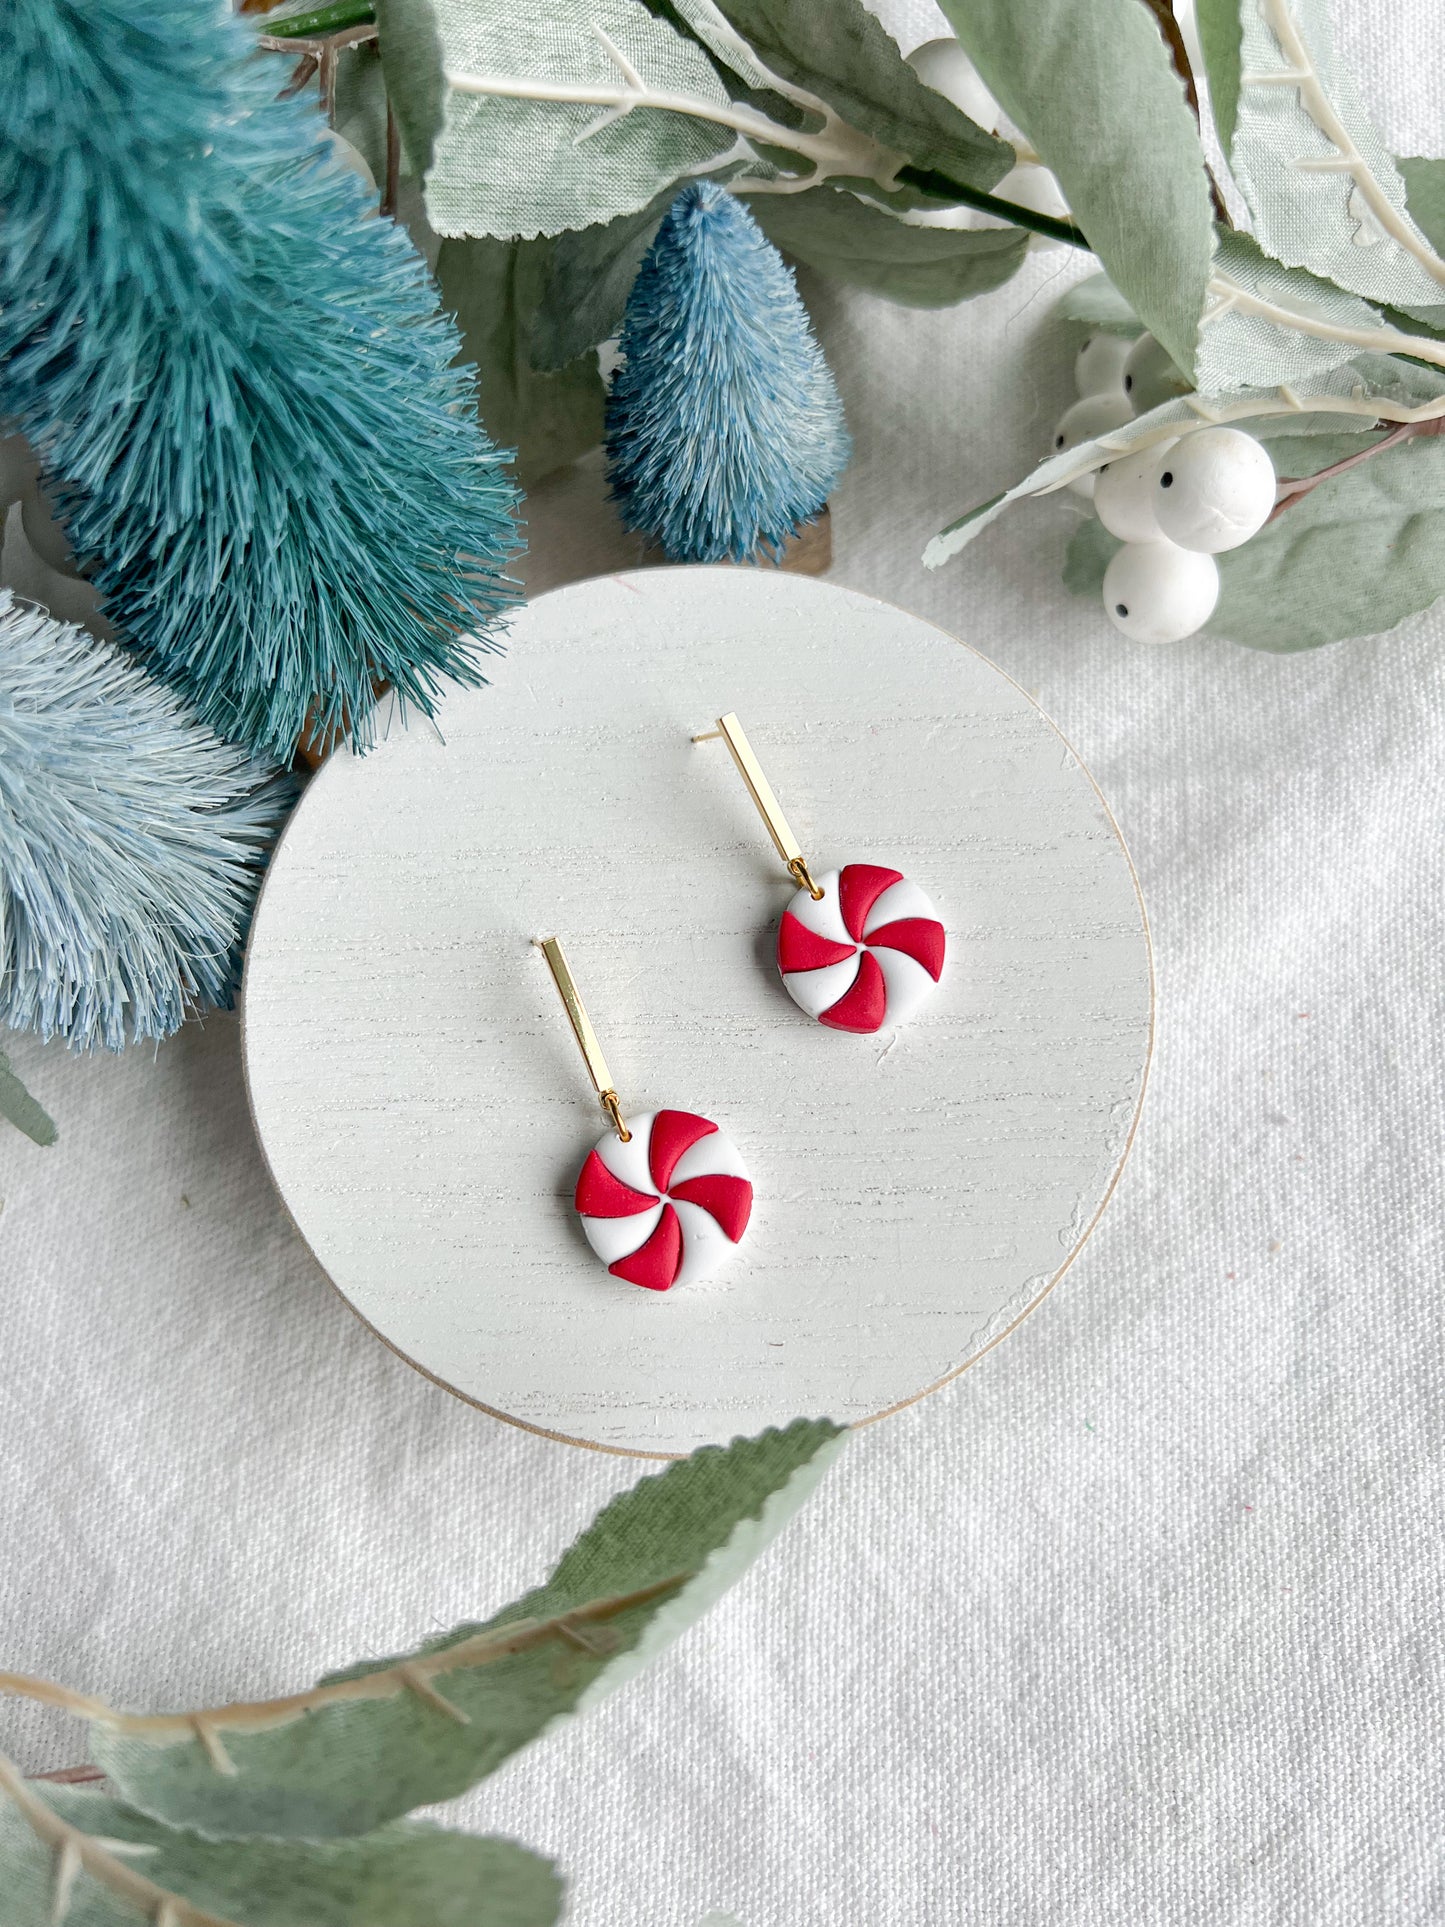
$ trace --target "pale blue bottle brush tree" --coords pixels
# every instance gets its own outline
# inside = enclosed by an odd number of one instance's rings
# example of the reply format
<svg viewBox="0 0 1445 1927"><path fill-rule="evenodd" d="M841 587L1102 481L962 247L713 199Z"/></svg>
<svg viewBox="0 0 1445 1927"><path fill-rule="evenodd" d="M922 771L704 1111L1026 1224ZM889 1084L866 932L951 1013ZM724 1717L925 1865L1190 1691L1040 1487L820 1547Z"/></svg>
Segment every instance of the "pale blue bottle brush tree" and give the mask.
<svg viewBox="0 0 1445 1927"><path fill-rule="evenodd" d="M619 345L621 358L607 403L605 447L611 488L626 526L653 538L671 561L705 563L780 555L786 542L821 511L849 456L849 442L839 396L787 266L736 197L715 182L699 182L677 195L643 261L627 301Z"/></svg>

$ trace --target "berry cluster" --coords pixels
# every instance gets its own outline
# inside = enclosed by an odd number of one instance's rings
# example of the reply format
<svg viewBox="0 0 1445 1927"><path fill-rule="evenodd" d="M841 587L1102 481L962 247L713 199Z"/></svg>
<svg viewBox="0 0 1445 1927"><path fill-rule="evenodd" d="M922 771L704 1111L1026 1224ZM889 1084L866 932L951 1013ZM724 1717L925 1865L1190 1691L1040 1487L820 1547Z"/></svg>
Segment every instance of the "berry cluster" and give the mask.
<svg viewBox="0 0 1445 1927"><path fill-rule="evenodd" d="M1133 640L1152 643L1177 642L1201 628L1215 608L1221 582L1214 556L1245 544L1266 523L1276 503L1276 476L1268 451L1250 435L1231 427L1211 427L1155 444L1137 455L1125 455L1068 486L1091 501L1102 525L1123 543L1110 562L1103 581L1104 609L1116 627ZM1188 389L1187 381L1154 338L1146 332L1132 343L1116 335L1099 334L1085 342L1076 359L1075 378L1080 397L1057 424L1053 446L1059 452L1108 432Z"/></svg>

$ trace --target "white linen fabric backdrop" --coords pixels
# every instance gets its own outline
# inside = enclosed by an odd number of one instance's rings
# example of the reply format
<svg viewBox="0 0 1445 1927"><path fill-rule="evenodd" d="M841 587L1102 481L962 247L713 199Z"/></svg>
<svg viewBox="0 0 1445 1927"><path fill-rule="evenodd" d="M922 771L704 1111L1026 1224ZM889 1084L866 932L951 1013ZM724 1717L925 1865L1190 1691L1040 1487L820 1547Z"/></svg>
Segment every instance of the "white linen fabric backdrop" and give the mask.
<svg viewBox="0 0 1445 1927"><path fill-rule="evenodd" d="M927 315L805 284L856 433L857 455L834 500L837 579L954 626L1038 695L1100 780L1140 867L1158 950L1161 1028L1144 1128L1111 1209L1070 1275L1019 1332L951 1387L863 1434L785 1539L661 1662L596 1713L519 1757L458 1812L556 1856L572 1881L575 1927L691 1927L712 1908L752 1927L892 1927L892 1923L1406 1923L1444 1920L1441 1549L1445 1534L1440 1198L1445 1106L1441 1061L1445 612L1415 618L1390 635L1288 659L1201 638L1167 650L1131 646L1057 580L1070 501L1022 509L936 576L917 557L939 522L1023 473L1070 396L1067 359L1041 317L1077 260L1052 251L986 300ZM0 1138L0 1283L5 1311L0 1662L147 1708L274 1693L493 1609L537 1579L607 1495L647 1468L535 1437L474 1412L418 1376L367 1333L323 1280L269 1189L245 1109L235 1020L222 1018L149 1052L90 1062L5 1041L63 1126L53 1152ZM1347 1L1340 35L1395 151L1439 152L1445 63L1432 0ZM626 559L593 464L544 487L528 504L534 590ZM0 1705L0 1742L36 1771L84 1756L75 1724L13 1703ZM897 0L884 15L906 48L943 30L930 6Z"/></svg>

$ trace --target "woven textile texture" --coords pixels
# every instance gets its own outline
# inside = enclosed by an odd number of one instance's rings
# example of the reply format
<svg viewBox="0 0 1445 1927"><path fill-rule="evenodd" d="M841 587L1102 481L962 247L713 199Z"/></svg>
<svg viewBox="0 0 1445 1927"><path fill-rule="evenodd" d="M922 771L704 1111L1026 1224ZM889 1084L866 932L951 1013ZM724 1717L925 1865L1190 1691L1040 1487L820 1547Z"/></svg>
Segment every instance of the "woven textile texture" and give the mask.
<svg viewBox="0 0 1445 1927"><path fill-rule="evenodd" d="M1115 807L1143 878L1160 970L1160 1038L1143 1130L1114 1202L1081 1259L1032 1319L951 1388L860 1436L809 1509L707 1621L599 1712L519 1758L460 1811L557 1856L572 1879L574 1927L694 1927L711 1909L751 1927L1420 1927L1445 1920L1441 1545L1445 1538L1440 1192L1445 1116L1439 1015L1445 982L1445 610L1373 639L1281 659L1205 639L1159 650L1128 645L1057 580L1073 498L1021 508L936 576L918 566L923 541L947 518L1022 474L1068 399L1068 357L1043 317L1074 261L1044 251L1002 290L953 312L907 313L803 279L858 445L834 504L838 580L911 607L968 637L1033 691L1078 747ZM54 1151L0 1136L0 1295L5 1310L0 1661L141 1706L190 1705L293 1688L325 1669L485 1613L533 1583L633 1465L529 1436L465 1408L410 1370L359 1326L306 1255L270 1190L245 1110L235 1020L214 1017L152 1053L86 1063L18 1037L4 1047L63 1131ZM1347 1L1340 39L1396 152L1438 150L1445 59L1429 0ZM546 487L527 506L534 590L628 560L594 463ZM36 1770L80 1758L84 1735L58 1716L0 1703L0 1743ZM942 31L933 14L899 5L888 18L906 45Z"/></svg>

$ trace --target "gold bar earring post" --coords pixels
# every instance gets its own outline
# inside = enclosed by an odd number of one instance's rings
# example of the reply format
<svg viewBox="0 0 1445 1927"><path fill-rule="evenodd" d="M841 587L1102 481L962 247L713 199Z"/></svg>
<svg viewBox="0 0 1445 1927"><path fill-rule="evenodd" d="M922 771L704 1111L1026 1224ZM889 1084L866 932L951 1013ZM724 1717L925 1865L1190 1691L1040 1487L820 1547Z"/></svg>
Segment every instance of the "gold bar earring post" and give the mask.
<svg viewBox="0 0 1445 1927"><path fill-rule="evenodd" d="M558 939L554 936L536 942L548 964L597 1095L620 1140L625 1143L631 1141L631 1135L622 1118L619 1098L603 1053Z"/></svg>
<svg viewBox="0 0 1445 1927"><path fill-rule="evenodd" d="M815 884L800 846L736 715L731 713L718 718L716 729L691 738L694 743L723 739L754 803L789 873L801 887L806 887L815 900L821 900L823 893Z"/></svg>

